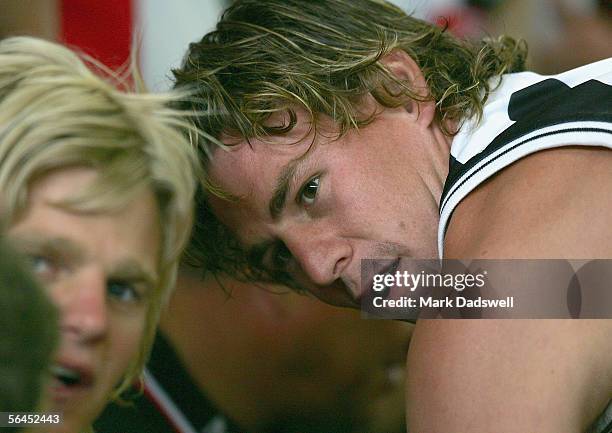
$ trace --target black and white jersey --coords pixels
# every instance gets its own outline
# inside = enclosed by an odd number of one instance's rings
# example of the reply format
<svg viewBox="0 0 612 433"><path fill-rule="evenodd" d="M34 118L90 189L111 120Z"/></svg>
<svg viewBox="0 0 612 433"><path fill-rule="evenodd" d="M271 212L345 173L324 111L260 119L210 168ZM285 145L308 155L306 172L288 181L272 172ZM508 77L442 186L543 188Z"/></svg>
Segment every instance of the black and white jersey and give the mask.
<svg viewBox="0 0 612 433"><path fill-rule="evenodd" d="M481 123L477 124L473 120L465 123L452 142L449 171L440 202L440 221L438 233L439 258L443 258L444 238L453 211L463 198L487 179L519 159L541 150L565 146L603 146L612 149L612 57L555 76L543 76L529 72L504 75L500 85L490 96L485 106Z"/></svg>

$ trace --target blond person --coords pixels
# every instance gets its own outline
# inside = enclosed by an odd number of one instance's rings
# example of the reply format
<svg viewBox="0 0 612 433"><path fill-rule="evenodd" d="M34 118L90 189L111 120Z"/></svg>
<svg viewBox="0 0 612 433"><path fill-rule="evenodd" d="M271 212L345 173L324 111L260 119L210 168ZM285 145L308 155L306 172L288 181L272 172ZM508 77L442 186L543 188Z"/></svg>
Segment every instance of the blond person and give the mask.
<svg viewBox="0 0 612 433"><path fill-rule="evenodd" d="M63 413L63 425L44 425L43 431L74 433L85 430L110 399L137 378L147 357L161 309L174 283L177 259L191 229L195 163L189 143L177 127L184 122L179 113L167 107L172 96L125 93L98 76L74 53L62 46L31 38L11 38L0 42L0 203L6 221L7 237L30 260L32 269L60 311L60 342L50 370L52 376L46 390L44 410Z"/></svg>

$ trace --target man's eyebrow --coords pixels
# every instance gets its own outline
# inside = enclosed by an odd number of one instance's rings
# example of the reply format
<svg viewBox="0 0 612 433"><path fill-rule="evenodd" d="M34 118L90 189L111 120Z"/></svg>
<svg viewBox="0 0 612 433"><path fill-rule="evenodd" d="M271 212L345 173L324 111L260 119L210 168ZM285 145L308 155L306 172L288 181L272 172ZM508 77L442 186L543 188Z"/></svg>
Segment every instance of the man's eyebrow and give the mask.
<svg viewBox="0 0 612 433"><path fill-rule="evenodd" d="M305 161L310 152L307 151L299 157L288 162L282 169L279 176L271 198L268 205L270 214L273 220L277 219L283 211L285 206L288 192L293 179L298 171L298 169Z"/></svg>
<svg viewBox="0 0 612 433"><path fill-rule="evenodd" d="M297 160L293 160L282 169L273 192L272 197L269 202L269 211L273 220L276 220L282 212L285 206L287 193L292 179L296 171Z"/></svg>
<svg viewBox="0 0 612 433"><path fill-rule="evenodd" d="M127 259L115 265L110 273L109 271L109 278L114 279L126 280L132 282L143 282L151 289L155 288L158 284L158 276L152 271L146 270L137 260Z"/></svg>
<svg viewBox="0 0 612 433"><path fill-rule="evenodd" d="M15 246L20 251L39 250L44 253L50 253L55 255L68 256L74 259L83 259L85 253L79 245L65 238L60 237L50 238L46 238L43 236L39 236L35 233L28 234L11 236L11 244Z"/></svg>

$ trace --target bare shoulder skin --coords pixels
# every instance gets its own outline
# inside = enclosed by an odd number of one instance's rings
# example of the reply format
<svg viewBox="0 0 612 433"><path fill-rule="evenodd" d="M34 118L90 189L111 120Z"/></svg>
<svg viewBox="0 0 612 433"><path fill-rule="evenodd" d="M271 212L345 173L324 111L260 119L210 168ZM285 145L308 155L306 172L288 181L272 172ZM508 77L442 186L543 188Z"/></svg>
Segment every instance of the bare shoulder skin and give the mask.
<svg viewBox="0 0 612 433"><path fill-rule="evenodd" d="M408 358L410 367L407 389L409 432L535 432L539 433L584 432L605 408L612 395L612 320L430 320L417 323ZM523 159L504 170L469 195L457 208L447 234L445 256L449 258L612 258L612 152L599 148L570 147L540 152Z"/></svg>

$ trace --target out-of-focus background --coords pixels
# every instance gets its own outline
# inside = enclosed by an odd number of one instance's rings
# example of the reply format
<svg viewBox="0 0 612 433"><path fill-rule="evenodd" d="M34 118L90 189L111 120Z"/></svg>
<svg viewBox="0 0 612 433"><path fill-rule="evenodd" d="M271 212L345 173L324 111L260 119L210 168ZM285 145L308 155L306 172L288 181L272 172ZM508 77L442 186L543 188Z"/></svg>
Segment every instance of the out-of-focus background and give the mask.
<svg viewBox="0 0 612 433"><path fill-rule="evenodd" d="M223 9L231 4L230 0L0 0L0 35L29 34L60 40L81 48L113 66L119 65L127 58L132 37L138 41L141 48L141 64L146 81L152 89L163 89L169 87L169 68L179 65L188 43L196 40L213 28ZM478 38L487 35L508 34L526 39L530 48L530 69L544 73L555 73L591 61L612 56L612 1L606 0L392 0L397 5L419 17L443 24L448 24L450 30L461 36Z"/></svg>

